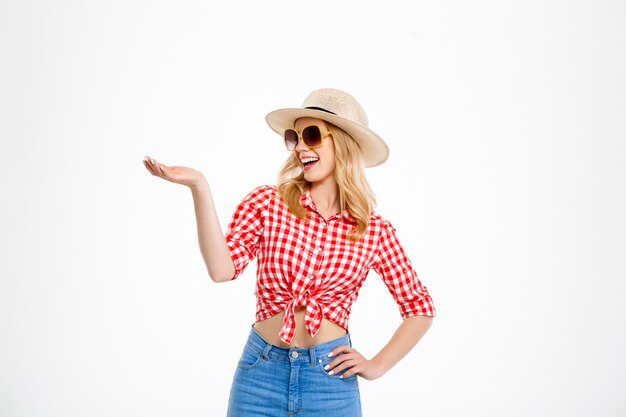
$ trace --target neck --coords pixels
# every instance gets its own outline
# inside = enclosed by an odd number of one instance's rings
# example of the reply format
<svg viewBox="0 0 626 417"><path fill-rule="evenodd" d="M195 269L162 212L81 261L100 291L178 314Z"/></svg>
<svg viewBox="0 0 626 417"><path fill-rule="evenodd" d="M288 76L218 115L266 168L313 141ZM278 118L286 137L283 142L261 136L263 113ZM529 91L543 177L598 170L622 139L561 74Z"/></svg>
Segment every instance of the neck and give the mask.
<svg viewBox="0 0 626 417"><path fill-rule="evenodd" d="M334 180L323 183L316 182L311 184L310 190L310 194L317 208L324 213L330 213L334 214L339 212L341 209L340 207L339 190L338 184Z"/></svg>

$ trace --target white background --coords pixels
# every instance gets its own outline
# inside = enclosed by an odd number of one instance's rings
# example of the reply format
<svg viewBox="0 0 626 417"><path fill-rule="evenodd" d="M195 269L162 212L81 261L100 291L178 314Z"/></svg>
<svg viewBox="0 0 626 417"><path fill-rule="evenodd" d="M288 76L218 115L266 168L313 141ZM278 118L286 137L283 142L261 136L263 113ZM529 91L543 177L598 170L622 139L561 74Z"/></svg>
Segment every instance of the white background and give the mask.
<svg viewBox="0 0 626 417"><path fill-rule="evenodd" d="M224 416L232 375L254 316L255 261L237 281L218 285L208 278L198 247L191 191L148 174L141 161L146 154L168 165L194 166L208 178L224 228L238 202L257 185L273 183L287 153L278 137L264 122L265 113L280 107L299 107L310 90L335 87L352 93L367 110L371 128L384 137L392 150L387 164L367 170L378 199L377 211L391 220L437 306L438 318L416 348L380 380L359 380L365 416L624 416L626 412L626 83L626 4L622 1L426 1L418 2L308 1L0 1L0 182L2 196L0 242L0 415L10 417ZM354 345L370 358L384 346L401 321L397 308L379 277L372 271L353 310L350 328Z"/></svg>

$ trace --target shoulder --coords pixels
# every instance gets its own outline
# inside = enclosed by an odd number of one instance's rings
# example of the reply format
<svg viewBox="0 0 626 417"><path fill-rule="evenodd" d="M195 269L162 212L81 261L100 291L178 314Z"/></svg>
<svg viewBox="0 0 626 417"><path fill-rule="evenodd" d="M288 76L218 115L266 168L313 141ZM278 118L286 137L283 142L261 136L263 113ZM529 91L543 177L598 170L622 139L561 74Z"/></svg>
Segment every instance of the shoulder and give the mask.
<svg viewBox="0 0 626 417"><path fill-rule="evenodd" d="M241 204L248 204L256 206L264 206L277 196L276 186L272 185L261 185L256 187L245 196Z"/></svg>
<svg viewBox="0 0 626 417"><path fill-rule="evenodd" d="M276 195L276 186L267 184L266 185L262 185L258 186L252 190L249 194L250 195Z"/></svg>
<svg viewBox="0 0 626 417"><path fill-rule="evenodd" d="M389 239L394 239L396 235L396 228L389 219L374 211L371 216L369 225L370 231L376 238L382 241L386 241Z"/></svg>
<svg viewBox="0 0 626 417"><path fill-rule="evenodd" d="M395 228L389 220L380 214L375 211L373 211L371 216L370 219L370 225L384 230L385 229L391 229L395 230Z"/></svg>

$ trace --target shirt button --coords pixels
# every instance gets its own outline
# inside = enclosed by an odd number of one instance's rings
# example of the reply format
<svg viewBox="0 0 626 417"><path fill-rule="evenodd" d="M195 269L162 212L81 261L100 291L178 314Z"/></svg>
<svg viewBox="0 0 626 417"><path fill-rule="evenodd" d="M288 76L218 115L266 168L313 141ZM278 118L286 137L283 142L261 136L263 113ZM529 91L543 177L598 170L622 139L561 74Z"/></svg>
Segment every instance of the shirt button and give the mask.
<svg viewBox="0 0 626 417"><path fill-rule="evenodd" d="M298 356L298 352L294 351L291 354L292 358L296 359Z"/></svg>

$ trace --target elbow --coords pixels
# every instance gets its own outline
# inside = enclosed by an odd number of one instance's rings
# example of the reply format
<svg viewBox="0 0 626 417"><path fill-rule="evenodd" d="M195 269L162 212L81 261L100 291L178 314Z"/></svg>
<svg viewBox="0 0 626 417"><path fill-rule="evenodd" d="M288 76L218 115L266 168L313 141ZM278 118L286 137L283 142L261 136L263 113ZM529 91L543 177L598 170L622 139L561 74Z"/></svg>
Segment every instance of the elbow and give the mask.
<svg viewBox="0 0 626 417"><path fill-rule="evenodd" d="M230 281L233 278L225 275L221 275L209 274L210 277L213 282L218 283Z"/></svg>
<svg viewBox="0 0 626 417"><path fill-rule="evenodd" d="M208 273L212 281L216 283L226 282L230 281L234 278L235 272L234 265L230 264L229 267L221 270L216 270L208 269Z"/></svg>

